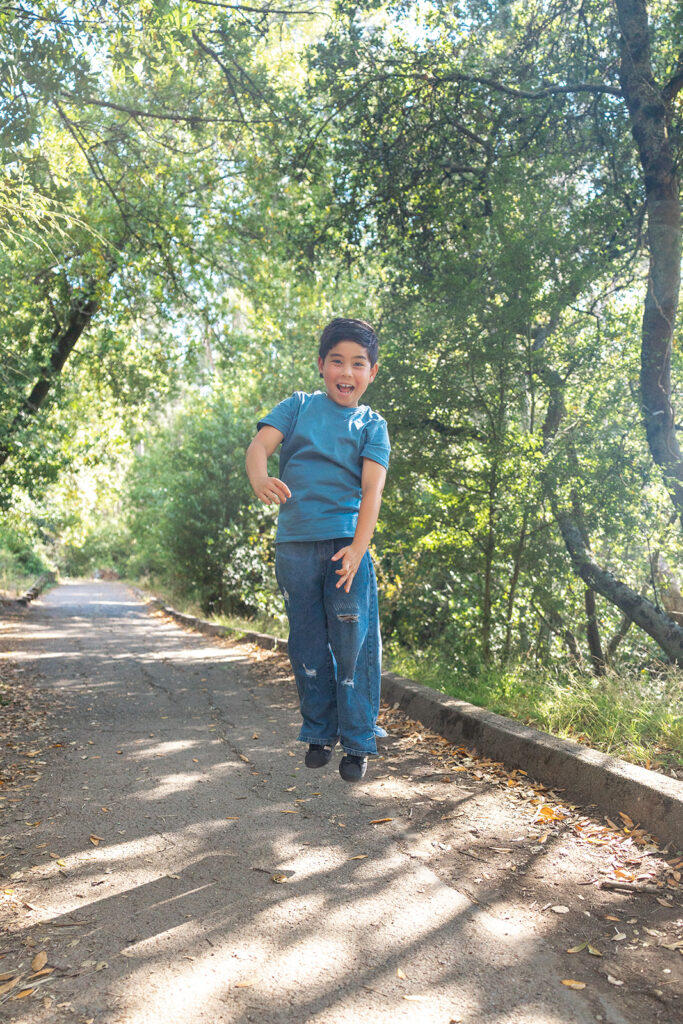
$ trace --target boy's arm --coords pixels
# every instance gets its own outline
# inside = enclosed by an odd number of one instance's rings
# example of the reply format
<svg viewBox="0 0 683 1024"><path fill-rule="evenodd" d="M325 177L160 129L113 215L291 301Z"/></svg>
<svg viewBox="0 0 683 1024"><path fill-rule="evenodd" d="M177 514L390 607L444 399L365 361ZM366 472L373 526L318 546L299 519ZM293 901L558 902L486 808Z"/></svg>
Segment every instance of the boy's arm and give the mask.
<svg viewBox="0 0 683 1024"><path fill-rule="evenodd" d="M276 503L280 504L285 502L291 496L291 492L285 483L277 478L268 476L267 461L284 438L283 433L273 426L265 425L258 432L249 445L246 455L246 469L249 481L257 497L266 504Z"/></svg>
<svg viewBox="0 0 683 1024"><path fill-rule="evenodd" d="M363 458L361 482L362 495L356 530L351 544L339 550L332 558L336 560L341 559L341 568L335 571L340 578L337 584L337 589L341 587L348 593L360 563L369 545L378 519L387 470L382 465L367 458Z"/></svg>

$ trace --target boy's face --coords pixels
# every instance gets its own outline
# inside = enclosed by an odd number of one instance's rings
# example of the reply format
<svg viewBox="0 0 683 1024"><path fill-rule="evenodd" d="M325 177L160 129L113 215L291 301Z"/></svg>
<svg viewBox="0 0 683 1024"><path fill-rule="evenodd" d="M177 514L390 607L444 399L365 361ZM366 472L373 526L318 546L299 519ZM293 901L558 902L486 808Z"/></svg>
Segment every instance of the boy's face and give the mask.
<svg viewBox="0 0 683 1024"><path fill-rule="evenodd" d="M324 379L327 395L336 403L345 407L357 406L366 389L376 376L378 364L371 364L367 351L363 346L353 341L340 341L328 351L324 360L319 357L318 362L319 369Z"/></svg>

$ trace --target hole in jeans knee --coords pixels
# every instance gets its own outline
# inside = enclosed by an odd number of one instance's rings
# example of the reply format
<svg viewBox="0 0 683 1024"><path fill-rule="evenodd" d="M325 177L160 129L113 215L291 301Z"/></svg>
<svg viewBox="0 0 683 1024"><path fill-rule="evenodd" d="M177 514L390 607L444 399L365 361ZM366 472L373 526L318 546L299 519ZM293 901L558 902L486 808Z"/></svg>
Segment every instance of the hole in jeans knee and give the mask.
<svg viewBox="0 0 683 1024"><path fill-rule="evenodd" d="M352 688L354 687L354 679L352 678L346 678L341 681L341 685L348 686Z"/></svg>
<svg viewBox="0 0 683 1024"><path fill-rule="evenodd" d="M303 663L303 669L306 676L310 678L313 678L317 677L317 669L310 669Z"/></svg>
<svg viewBox="0 0 683 1024"><path fill-rule="evenodd" d="M359 614L342 613L338 613L337 617L340 622L354 623L358 623L359 619Z"/></svg>

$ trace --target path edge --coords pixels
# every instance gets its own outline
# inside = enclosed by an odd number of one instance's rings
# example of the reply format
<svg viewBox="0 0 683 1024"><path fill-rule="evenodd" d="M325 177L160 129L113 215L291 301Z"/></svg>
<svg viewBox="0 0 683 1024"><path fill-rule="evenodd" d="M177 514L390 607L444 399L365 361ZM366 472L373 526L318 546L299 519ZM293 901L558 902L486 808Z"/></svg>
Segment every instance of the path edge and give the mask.
<svg viewBox="0 0 683 1024"><path fill-rule="evenodd" d="M399 706L401 710L441 736L474 749L480 754L502 762L509 768L523 769L529 776L564 794L568 800L595 807L614 818L621 812L631 818L635 826L650 832L661 843L671 843L676 850L683 848L683 782L566 739L559 738L438 691L392 672L382 672L382 698ZM222 636L253 643L265 649L287 652L287 641L267 634L214 624L179 611L136 588L131 588L144 603L163 612L182 625L210 636Z"/></svg>

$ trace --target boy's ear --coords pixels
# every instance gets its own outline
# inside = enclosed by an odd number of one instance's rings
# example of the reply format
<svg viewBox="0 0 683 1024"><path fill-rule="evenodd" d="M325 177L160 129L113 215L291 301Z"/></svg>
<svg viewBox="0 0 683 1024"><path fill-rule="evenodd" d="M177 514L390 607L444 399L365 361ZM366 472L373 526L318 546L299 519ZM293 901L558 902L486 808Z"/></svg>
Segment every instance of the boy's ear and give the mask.
<svg viewBox="0 0 683 1024"><path fill-rule="evenodd" d="M319 355L318 360L318 366L320 374L320 376L323 376L323 360Z"/></svg>
<svg viewBox="0 0 683 1024"><path fill-rule="evenodd" d="M374 381L375 378L379 367L379 363L377 361L371 369L369 378L370 382Z"/></svg>

